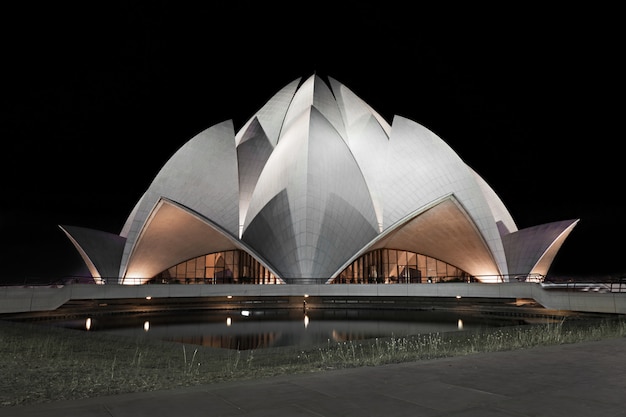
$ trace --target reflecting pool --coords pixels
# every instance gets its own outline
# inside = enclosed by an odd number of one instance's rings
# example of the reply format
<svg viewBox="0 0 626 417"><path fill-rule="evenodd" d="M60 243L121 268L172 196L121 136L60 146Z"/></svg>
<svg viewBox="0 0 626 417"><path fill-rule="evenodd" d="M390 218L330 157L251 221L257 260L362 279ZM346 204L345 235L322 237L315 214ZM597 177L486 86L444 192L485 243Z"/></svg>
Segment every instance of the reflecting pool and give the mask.
<svg viewBox="0 0 626 417"><path fill-rule="evenodd" d="M518 318L485 318L465 312L418 310L372 310L326 309L309 311L292 309L242 310L205 311L180 313L176 312L89 317L80 319L57 321L51 324L63 327L135 337L147 337L160 340L230 349L243 350L285 346L313 346L327 343L389 337L402 337L430 333L456 332L484 328L526 324Z"/></svg>

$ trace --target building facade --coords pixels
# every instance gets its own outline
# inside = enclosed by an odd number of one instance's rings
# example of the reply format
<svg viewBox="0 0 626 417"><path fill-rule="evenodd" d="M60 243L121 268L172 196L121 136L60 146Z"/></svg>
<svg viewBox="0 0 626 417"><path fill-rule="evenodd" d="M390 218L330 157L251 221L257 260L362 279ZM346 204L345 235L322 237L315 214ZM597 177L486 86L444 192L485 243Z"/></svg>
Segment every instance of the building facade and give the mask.
<svg viewBox="0 0 626 417"><path fill-rule="evenodd" d="M497 193L438 136L417 122L395 115L391 124L345 86L335 80L316 75L296 80L281 89L236 132L232 121L225 121L202 131L183 145L164 165L135 206L119 235L68 225L60 226L80 253L96 283L142 284L156 282L199 284L240 283L263 284L359 283L502 282L545 277L560 247L579 220L564 220L519 230Z"/></svg>

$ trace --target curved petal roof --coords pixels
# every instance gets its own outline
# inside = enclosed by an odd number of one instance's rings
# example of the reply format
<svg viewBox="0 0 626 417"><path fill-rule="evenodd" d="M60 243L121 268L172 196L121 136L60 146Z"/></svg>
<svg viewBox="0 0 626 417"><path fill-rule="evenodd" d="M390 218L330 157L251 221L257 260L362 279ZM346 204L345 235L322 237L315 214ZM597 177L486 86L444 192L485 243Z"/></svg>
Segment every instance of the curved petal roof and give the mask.
<svg viewBox="0 0 626 417"><path fill-rule="evenodd" d="M492 212L472 171L449 146L428 129L408 119L396 116L393 122L386 163L387 169L385 178L384 195L385 207L383 228L393 227L396 222L401 221L409 214L432 203L444 195L452 194L470 215L490 249L502 275L507 273L506 260L499 233Z"/></svg>
<svg viewBox="0 0 626 417"><path fill-rule="evenodd" d="M120 264L121 257L126 240L125 238L114 234L87 228L75 226L59 225L61 229L75 246L90 272L96 283L100 283L104 282L110 278L117 280Z"/></svg>
<svg viewBox="0 0 626 417"><path fill-rule="evenodd" d="M161 169L127 221L123 230L127 240L122 259L119 277L125 277L129 263L139 236L144 229L157 204L162 198L166 198L200 214L214 223L233 236L238 236L239 220L239 191L235 137L232 121L227 121L214 126L198 134L179 149Z"/></svg>
<svg viewBox="0 0 626 417"><path fill-rule="evenodd" d="M284 132L257 184L244 225L243 241L256 248L276 267L282 277L300 279L329 276L337 267L377 235L377 222L365 180L360 171L346 144L327 119L314 106L302 112L299 119L291 121L290 128ZM266 223L270 223L272 232L268 236Z"/></svg>
<svg viewBox="0 0 626 417"><path fill-rule="evenodd" d="M510 273L513 275L524 275L531 274L546 275L551 264L558 251L579 220L566 220L539 225L514 232L503 237L503 241L510 267Z"/></svg>
<svg viewBox="0 0 626 417"><path fill-rule="evenodd" d="M501 274L497 263L488 245L476 224L454 196L449 195L407 218L377 242L371 249L392 248L400 248L432 257L454 265L466 271L473 271L473 275L484 282L497 282Z"/></svg>

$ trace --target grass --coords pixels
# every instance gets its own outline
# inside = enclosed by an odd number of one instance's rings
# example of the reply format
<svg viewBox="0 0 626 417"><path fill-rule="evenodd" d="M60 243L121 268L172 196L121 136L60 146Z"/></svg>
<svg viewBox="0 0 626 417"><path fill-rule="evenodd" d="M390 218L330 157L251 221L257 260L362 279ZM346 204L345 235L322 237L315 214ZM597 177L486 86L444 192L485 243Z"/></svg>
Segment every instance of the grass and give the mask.
<svg viewBox="0 0 626 417"><path fill-rule="evenodd" d="M287 347L240 351L157 341L143 337L131 338L93 332L85 332L49 326L0 320L0 406L5 407L126 393L168 389L227 381L364 366L370 366L490 352L587 341L626 336L626 319L619 317L585 320L578 320L461 332L425 334L399 338L393 337L360 341L330 342L307 349Z"/></svg>

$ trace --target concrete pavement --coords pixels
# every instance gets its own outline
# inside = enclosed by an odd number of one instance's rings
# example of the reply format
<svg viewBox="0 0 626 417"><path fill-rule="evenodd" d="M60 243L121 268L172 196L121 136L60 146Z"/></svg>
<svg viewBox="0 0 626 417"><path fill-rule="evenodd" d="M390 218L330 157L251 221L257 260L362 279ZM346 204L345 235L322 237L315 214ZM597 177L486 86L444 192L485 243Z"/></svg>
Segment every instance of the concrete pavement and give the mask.
<svg viewBox="0 0 626 417"><path fill-rule="evenodd" d="M493 353L482 353L465 356L382 366L329 371L304 375L281 376L241 382L229 382L174 390L132 394L35 405L0 408L0 417L142 417L248 416L253 417L387 416L400 417L404 416L527 417L590 417L609 417L626 416L626 337L605 340Z"/></svg>

